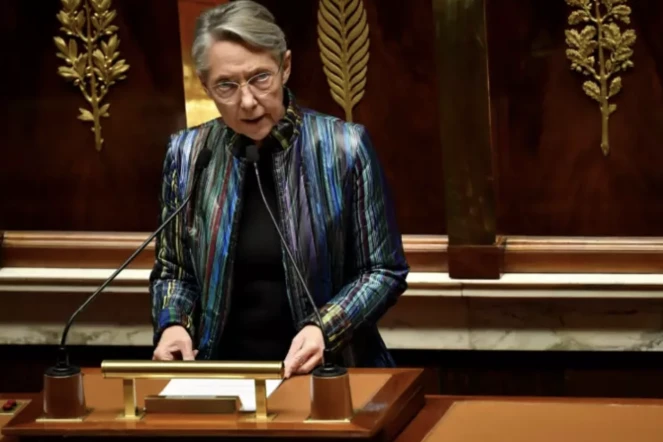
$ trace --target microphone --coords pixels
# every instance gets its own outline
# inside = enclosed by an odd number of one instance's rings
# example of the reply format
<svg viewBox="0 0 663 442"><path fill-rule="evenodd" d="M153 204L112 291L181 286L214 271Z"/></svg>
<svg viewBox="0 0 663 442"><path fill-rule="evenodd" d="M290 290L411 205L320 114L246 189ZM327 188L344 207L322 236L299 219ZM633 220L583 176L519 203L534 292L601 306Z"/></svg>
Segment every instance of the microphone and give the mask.
<svg viewBox="0 0 663 442"><path fill-rule="evenodd" d="M246 158L248 162L252 163L263 202L268 212L276 230L291 262L304 291L318 321L324 339L325 347L323 354L323 364L315 369L313 372L316 376L330 377L343 375L348 371L337 365L332 362L332 353L330 349L330 344L329 337L324 328L321 314L317 307L305 281L289 248L287 244L276 220L267 202L262 186L258 166L258 162L260 158L258 147L255 145L249 145L246 149Z"/></svg>
<svg viewBox="0 0 663 442"><path fill-rule="evenodd" d="M61 377L66 376L72 376L80 373L80 368L75 366L70 365L66 344L68 333L74 321L77 317L117 276L122 271L127 267L164 228L168 226L173 219L182 211L190 200L195 190L202 172L209 164L211 157L211 150L205 148L201 150L197 158L194 169L194 177L192 187L188 195L182 203L144 242L95 292L90 295L85 301L71 316L67 322L63 332L58 352L56 365L48 368L46 372L47 376Z"/></svg>

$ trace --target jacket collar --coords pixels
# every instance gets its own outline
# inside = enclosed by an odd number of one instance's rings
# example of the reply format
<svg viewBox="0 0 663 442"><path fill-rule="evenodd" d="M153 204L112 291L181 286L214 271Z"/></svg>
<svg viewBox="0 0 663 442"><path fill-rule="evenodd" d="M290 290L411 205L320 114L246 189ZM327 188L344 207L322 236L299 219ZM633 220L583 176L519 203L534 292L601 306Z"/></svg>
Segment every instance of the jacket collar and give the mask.
<svg viewBox="0 0 663 442"><path fill-rule="evenodd" d="M286 151L292 146L300 134L302 121L302 113L296 102L294 95L287 87L284 87L284 105L286 109L285 113L282 119L275 124L265 141L276 151ZM243 157L246 146L250 144L251 140L244 136L236 133L231 128L227 127L227 146L234 155Z"/></svg>

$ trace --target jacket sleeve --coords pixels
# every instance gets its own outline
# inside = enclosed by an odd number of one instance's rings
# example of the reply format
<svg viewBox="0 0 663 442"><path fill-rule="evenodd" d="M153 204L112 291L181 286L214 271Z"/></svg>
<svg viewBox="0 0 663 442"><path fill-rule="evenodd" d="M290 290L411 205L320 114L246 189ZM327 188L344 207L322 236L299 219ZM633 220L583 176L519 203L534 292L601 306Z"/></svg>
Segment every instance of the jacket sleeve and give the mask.
<svg viewBox="0 0 663 442"><path fill-rule="evenodd" d="M152 319L154 331L154 345L157 344L164 329L172 325L183 325L193 338L195 332L193 318L200 292L199 286L193 274L189 251L184 240L186 231L184 224L186 209L181 211L161 233L156 237L155 262L150 275L150 288L152 308ZM161 223L173 213L184 199L184 181L180 175L181 166L176 142L178 137L173 137L170 142L164 163L160 197L160 210L159 223Z"/></svg>
<svg viewBox="0 0 663 442"><path fill-rule="evenodd" d="M366 130L361 125L352 125L350 130L357 131L351 139L357 140L358 144L355 149L356 157L352 173L352 193L349 219L351 220L350 239L348 243L346 268L350 271L352 278L331 300L321 308L323 327L329 338L331 350L334 351L346 345L351 339L353 331L365 323L375 324L380 318L397 300L407 287L406 279L409 269L403 250L401 235L396 224L394 209L390 199L388 186ZM309 322L318 323L313 316Z"/></svg>

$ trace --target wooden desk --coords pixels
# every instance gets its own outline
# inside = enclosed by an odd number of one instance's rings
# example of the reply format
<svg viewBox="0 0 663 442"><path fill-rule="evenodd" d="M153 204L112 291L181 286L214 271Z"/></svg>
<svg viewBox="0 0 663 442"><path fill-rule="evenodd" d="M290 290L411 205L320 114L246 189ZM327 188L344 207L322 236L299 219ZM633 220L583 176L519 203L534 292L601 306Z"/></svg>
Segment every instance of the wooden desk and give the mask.
<svg viewBox="0 0 663 442"><path fill-rule="evenodd" d="M589 399L580 398L482 397L426 396L424 405L414 417L400 416L401 424L408 423L400 433L394 430L374 435L376 439L400 442L532 442L586 442L590 441L613 442L663 442L663 400ZM122 440L145 440L144 436L177 436L193 432L202 439L218 440L219 436L234 434L244 442L249 432L254 436L250 440L279 438L285 428L291 433L283 439L311 440L314 433L318 440L361 438L367 435L361 431L362 420L354 421L341 429L341 435L316 424L314 431L305 436L301 431L297 432L292 420L305 409L302 395L292 390L306 387L301 383L306 377L294 382L284 384L270 400L270 405L286 412L281 420L276 419L270 431L269 425L246 422L231 422L228 418L214 417L211 423L209 417L173 416L154 416L143 423L144 431L140 432L141 437L134 437L139 423L108 423L114 413L108 404L120 401L119 394L112 385L97 394L91 405L106 404L98 412L97 420L89 424L95 428L87 434L122 437ZM33 433L40 436L59 434L82 435L74 424L60 424L58 432L42 423L41 430ZM377 396L367 399L378 377L359 387L357 399L363 398L373 407L380 403ZM17 395L3 394L0 398L32 400L32 414L41 404L39 395ZM139 396L143 396L155 388L161 388L163 381L150 386L143 383L139 389ZM0 437L1 442L19 442L21 437ZM93 374L86 382L113 382L101 379ZM0 427L8 422L8 417L0 415ZM370 379L356 376L354 383ZM379 416L379 411L373 410L373 417Z"/></svg>
<svg viewBox="0 0 663 442"><path fill-rule="evenodd" d="M352 439L392 441L425 404L423 388L423 369L349 369L355 415L350 422L336 423L318 423L306 422L310 412L310 376L300 376L284 381L268 398L268 411L276 416L270 421L257 421L234 415L147 414L139 421L118 420L122 409L122 381L118 379L104 379L99 369L86 369L84 379L86 403L93 411L81 422L39 422L42 415L42 395L38 395L3 428L3 434L22 440L38 437L82 437L88 441L98 437L108 442L108 437L120 437L124 440L152 437L220 438L224 437L257 440L266 439L307 440L311 439L342 440ZM143 406L145 396L159 393L168 381L139 379L135 385L139 408Z"/></svg>
<svg viewBox="0 0 663 442"><path fill-rule="evenodd" d="M663 442L663 400L646 400L563 398L470 397L427 396L426 405L398 437L395 442L533 442Z"/></svg>

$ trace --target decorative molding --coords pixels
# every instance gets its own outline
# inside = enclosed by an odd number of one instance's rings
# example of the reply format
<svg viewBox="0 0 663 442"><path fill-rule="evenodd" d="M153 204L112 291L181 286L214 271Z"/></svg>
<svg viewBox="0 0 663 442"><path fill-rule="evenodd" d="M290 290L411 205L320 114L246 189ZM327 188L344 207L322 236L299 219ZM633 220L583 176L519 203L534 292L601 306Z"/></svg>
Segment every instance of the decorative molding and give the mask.
<svg viewBox="0 0 663 442"><path fill-rule="evenodd" d="M7 231L2 249L0 249L0 260L4 267L69 268L112 268L119 267L142 243L149 234L143 233L105 233L83 232L43 232ZM150 243L128 268L151 268L154 261L154 243Z"/></svg>
<svg viewBox="0 0 663 442"><path fill-rule="evenodd" d="M102 103L110 87L117 82L125 79L129 66L124 59L118 59L120 54L118 50L120 41L117 35L118 27L111 24L117 14L115 10L111 10L111 0L61 0L63 8L56 16L62 26L60 30L66 34L68 41L61 37L53 37L58 51L57 56L65 61L67 65L59 67L58 74L78 87L85 99L91 105L91 110L79 108L80 113L78 117L81 121L93 123L92 131L95 135L95 149L101 151L103 143L101 132L101 118L109 118L110 103ZM77 39L83 43L80 53Z"/></svg>
<svg viewBox="0 0 663 442"><path fill-rule="evenodd" d="M582 30L572 29L565 30L566 42L569 47L566 52L567 57L571 62L571 69L591 78L583 83L583 91L599 104L602 117L602 129L601 148L604 155L609 154L609 119L611 114L617 110L617 105L608 101L622 90L622 77L616 74L634 66L631 60L633 53L632 47L636 40L636 32L630 29L622 31L618 23L630 24L631 8L625 4L628 0L566 0L567 4L575 9L568 18L568 25L575 26L586 23Z"/></svg>
<svg viewBox="0 0 663 442"><path fill-rule="evenodd" d="M663 238L657 237L646 238L582 237L539 237L509 236L504 259L504 273L520 272L525 273L562 273L566 272L581 273L639 273L646 274L663 272Z"/></svg>
<svg viewBox="0 0 663 442"><path fill-rule="evenodd" d="M336 103L344 109L347 121L353 121L352 112L357 103L361 100L365 93L366 79L369 57L369 27L365 8L361 0L320 0L318 14L318 42L324 72L326 76L332 97Z"/></svg>
<svg viewBox="0 0 663 442"><path fill-rule="evenodd" d="M450 244L448 248L449 275L453 278L458 279L500 279L503 273L504 261L504 254L506 243L506 238L500 236L494 245L458 245Z"/></svg>
<svg viewBox="0 0 663 442"><path fill-rule="evenodd" d="M498 238L497 244L505 244L503 248L502 278L514 273L611 273L654 274L663 273L663 238L542 237L509 236ZM42 268L105 269L117 267L144 241L148 233L42 232L5 231L0 256L2 267L25 267ZM447 273L449 266L449 247L446 235L402 235L405 252L413 273ZM154 246L152 242L136 259L129 269L151 269L154 259Z"/></svg>
<svg viewBox="0 0 663 442"><path fill-rule="evenodd" d="M7 231L5 237L4 245L0 250L0 261L6 267L65 268L114 268L122 264L145 239L148 233L105 233L83 232L43 232ZM442 236L406 235L403 238L407 259L414 270L428 272L446 272L446 253L447 245L446 238ZM147 269L152 267L154 260L154 241L136 258L129 268L138 269Z"/></svg>

